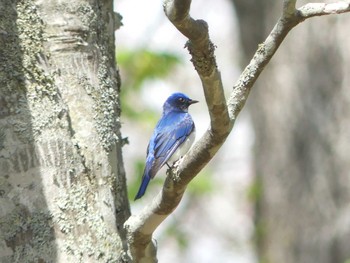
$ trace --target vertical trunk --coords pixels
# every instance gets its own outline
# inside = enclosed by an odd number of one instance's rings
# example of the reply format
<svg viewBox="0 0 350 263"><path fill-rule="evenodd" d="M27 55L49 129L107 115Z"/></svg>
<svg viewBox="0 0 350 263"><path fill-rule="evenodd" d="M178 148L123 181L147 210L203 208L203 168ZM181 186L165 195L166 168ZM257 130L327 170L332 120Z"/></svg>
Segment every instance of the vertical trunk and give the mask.
<svg viewBox="0 0 350 263"><path fill-rule="evenodd" d="M258 81L250 102L256 133L256 145L255 149L256 173L262 184L262 194L258 202L257 220L260 257L267 262L322 262L344 262L350 258L350 221L349 212L350 190L349 133L350 121L349 86L350 58L348 50L350 40L347 33L350 21L349 16L333 16L312 19L303 23L291 32L271 63ZM247 8L246 1L237 1L238 14L247 14L239 21L261 26L259 30L267 34L273 22L279 15L281 4L275 1L264 1L259 11L262 21L254 21L255 13L242 13L239 8ZM250 34L241 23L242 35ZM253 45L257 46L262 39L255 38ZM248 47L253 44L243 42L243 47ZM258 6L262 1L255 1Z"/></svg>
<svg viewBox="0 0 350 263"><path fill-rule="evenodd" d="M0 106L0 262L121 262L124 235L118 231L130 213L126 192L125 178L121 153L122 139L120 134L119 77L115 67L114 54L114 18L111 0L99 1L75 0L54 1L26 0L2 0L0 4Z"/></svg>

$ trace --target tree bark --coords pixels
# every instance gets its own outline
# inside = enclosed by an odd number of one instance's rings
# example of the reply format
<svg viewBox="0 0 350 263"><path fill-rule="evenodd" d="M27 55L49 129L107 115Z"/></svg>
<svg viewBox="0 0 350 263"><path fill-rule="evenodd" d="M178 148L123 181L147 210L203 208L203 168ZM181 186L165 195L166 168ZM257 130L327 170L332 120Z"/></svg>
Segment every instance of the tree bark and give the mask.
<svg viewBox="0 0 350 263"><path fill-rule="evenodd" d="M250 100L256 137L255 152L255 159L257 179L262 188L262 195L258 196L257 225L257 235L260 258L265 262L344 262L350 258L350 222L349 211L350 191L349 132L350 122L349 86L350 58L348 50L350 43L347 32L350 22L349 16L333 16L325 18L309 20L293 31L283 44L275 57L257 83L257 87ZM258 43L262 41L261 32L268 33L282 7L281 3L274 1L255 1L254 6L261 6L255 9L250 7L248 1L235 0L242 36L242 46L248 60Z"/></svg>
<svg viewBox="0 0 350 263"><path fill-rule="evenodd" d="M114 32L117 19L113 12L112 0L98 1L74 0L53 1L27 0L2 0L0 4L0 106L0 262L121 262L128 257L123 253L125 237L122 226L130 214L121 149L123 141L120 134L119 77L115 64L114 43Z"/></svg>

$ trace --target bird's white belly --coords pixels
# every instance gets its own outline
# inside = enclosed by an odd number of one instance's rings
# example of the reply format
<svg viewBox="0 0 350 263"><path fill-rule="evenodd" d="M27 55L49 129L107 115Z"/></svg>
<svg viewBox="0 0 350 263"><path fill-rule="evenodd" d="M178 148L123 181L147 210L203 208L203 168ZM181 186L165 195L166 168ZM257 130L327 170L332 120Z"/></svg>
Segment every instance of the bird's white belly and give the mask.
<svg viewBox="0 0 350 263"><path fill-rule="evenodd" d="M195 139L195 129L189 136L178 148L174 153L169 159L168 163L171 164L175 162L185 155L191 147Z"/></svg>

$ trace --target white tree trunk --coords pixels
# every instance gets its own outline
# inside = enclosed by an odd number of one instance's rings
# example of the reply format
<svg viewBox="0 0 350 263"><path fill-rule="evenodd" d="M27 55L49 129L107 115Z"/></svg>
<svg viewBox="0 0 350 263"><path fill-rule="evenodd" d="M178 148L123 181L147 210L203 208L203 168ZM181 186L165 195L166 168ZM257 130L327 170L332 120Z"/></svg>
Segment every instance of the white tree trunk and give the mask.
<svg viewBox="0 0 350 263"><path fill-rule="evenodd" d="M21 1L3 0L0 4L1 19L0 30L0 107L0 262L121 262L124 236L119 230L130 213L126 192L125 178L121 153L122 139L120 134L119 109L119 75L115 68L114 51L114 16L111 1L87 1L81 0L59 1Z"/></svg>

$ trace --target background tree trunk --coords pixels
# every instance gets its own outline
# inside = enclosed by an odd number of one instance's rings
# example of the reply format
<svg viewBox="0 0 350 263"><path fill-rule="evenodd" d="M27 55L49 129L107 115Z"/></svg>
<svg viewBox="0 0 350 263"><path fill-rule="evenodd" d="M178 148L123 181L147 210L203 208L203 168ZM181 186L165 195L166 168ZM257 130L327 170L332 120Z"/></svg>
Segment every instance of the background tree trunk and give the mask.
<svg viewBox="0 0 350 263"><path fill-rule="evenodd" d="M115 22L111 0L99 1L75 0L53 1L25 0L2 0L0 4L0 189L0 262L122 262L124 235L119 230L130 213L127 197L124 171L121 153L122 139L120 134L119 75L115 68L114 39L114 28Z"/></svg>
<svg viewBox="0 0 350 263"><path fill-rule="evenodd" d="M255 130L255 165L258 183L261 183L262 191L257 201L257 235L259 254L263 262L307 263L311 262L330 263L344 262L350 258L350 159L349 155L350 147L349 131L350 127L350 76L349 33L350 17L347 15L318 18L314 18L303 23L293 30L259 79L253 92L249 103L252 113ZM242 38L242 44L245 54L245 63L251 58L253 52L272 28L280 13L283 4L278 1L256 1L249 5L250 1L234 0L239 19Z"/></svg>

